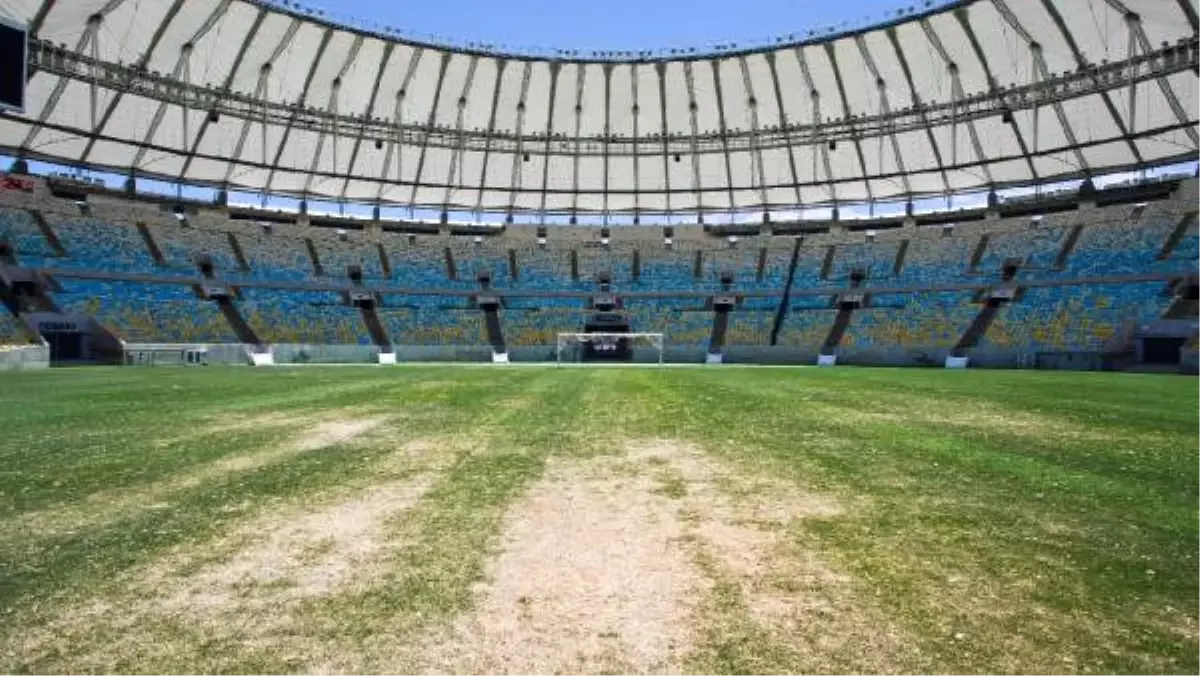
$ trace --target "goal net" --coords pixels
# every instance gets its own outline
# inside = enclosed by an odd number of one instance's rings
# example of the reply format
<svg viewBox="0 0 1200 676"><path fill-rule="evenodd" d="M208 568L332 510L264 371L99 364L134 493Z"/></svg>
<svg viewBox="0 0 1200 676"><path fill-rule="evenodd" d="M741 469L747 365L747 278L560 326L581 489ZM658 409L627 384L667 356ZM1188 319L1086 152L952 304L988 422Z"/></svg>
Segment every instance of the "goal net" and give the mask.
<svg viewBox="0 0 1200 676"><path fill-rule="evenodd" d="M631 358L635 350L648 348L655 351L657 363L661 365L664 360L664 333L616 333L597 332L593 333L557 333L556 360L558 364L582 362L589 356L594 360Z"/></svg>

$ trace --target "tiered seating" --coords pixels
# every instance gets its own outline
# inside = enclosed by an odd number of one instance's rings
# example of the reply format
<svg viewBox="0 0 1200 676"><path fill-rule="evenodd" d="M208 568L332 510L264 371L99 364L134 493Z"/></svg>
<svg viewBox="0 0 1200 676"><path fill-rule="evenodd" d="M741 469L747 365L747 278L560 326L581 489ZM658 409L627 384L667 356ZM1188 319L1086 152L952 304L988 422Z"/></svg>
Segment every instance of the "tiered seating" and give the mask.
<svg viewBox="0 0 1200 676"><path fill-rule="evenodd" d="M667 346L690 347L707 347L711 334L713 314L711 310L703 309L703 300L666 299L646 300L639 299L627 303L625 309L630 319L631 330L637 332L664 333Z"/></svg>
<svg viewBox="0 0 1200 676"><path fill-rule="evenodd" d="M1163 295L1164 285L1160 282L1133 284L1028 288L1022 299L1001 310L981 344L999 348L1039 351L1093 351L1120 347L1111 343L1137 322L1160 317L1171 302L1171 297Z"/></svg>
<svg viewBox="0 0 1200 676"><path fill-rule="evenodd" d="M150 230L168 266L180 271L194 274L197 270L196 261L198 256L207 255L211 257L217 273L222 276L232 276L240 273L238 264L225 233L195 228L185 228L174 225L163 225Z"/></svg>
<svg viewBox="0 0 1200 676"><path fill-rule="evenodd" d="M911 240L903 267L898 276L892 281L896 284L919 285L960 282L964 280L972 253L978 242L978 238L957 235L948 237L941 236L938 229L933 233L925 232L923 237L916 237Z"/></svg>
<svg viewBox="0 0 1200 676"><path fill-rule="evenodd" d="M518 288L534 291L562 291L569 290L580 291L595 288L594 280L581 279L574 282L571 277L569 251L555 247L542 247L532 243L525 243L516 252L520 280Z"/></svg>
<svg viewBox="0 0 1200 676"><path fill-rule="evenodd" d="M54 257L54 253L29 212L18 209L6 209L0 208L0 240L7 240L11 242L20 261L25 264L34 265L43 265L46 260Z"/></svg>
<svg viewBox="0 0 1200 676"><path fill-rule="evenodd" d="M1127 275L1150 272L1196 270L1196 259L1182 260L1175 255L1161 262L1155 257L1179 221L1179 214L1172 212L1148 212L1138 219L1125 215L1111 221L1086 225L1067 263L1065 273L1069 276Z"/></svg>
<svg viewBox="0 0 1200 676"><path fill-rule="evenodd" d="M589 245L576 247L580 280L590 283L594 281L599 273L606 272L610 274L614 288L618 290L631 288L632 280L632 259L634 247L626 243L613 243L606 247ZM644 261L642 283L646 282Z"/></svg>
<svg viewBox="0 0 1200 676"><path fill-rule="evenodd" d="M67 253L67 258L55 259L55 266L153 274L163 274L169 272L156 264L135 226L125 223L112 223L84 217L67 217L56 214L47 214L47 219Z"/></svg>
<svg viewBox="0 0 1200 676"><path fill-rule="evenodd" d="M7 308L0 306L0 346L11 345L23 345L31 342L30 337L14 316L9 312Z"/></svg>
<svg viewBox="0 0 1200 676"><path fill-rule="evenodd" d="M340 294L325 292L309 292L254 289L244 291L244 299L238 304L244 316L261 340L267 343L287 343L345 345L349 344L370 345L371 341L358 309L343 304Z"/></svg>
<svg viewBox="0 0 1200 676"><path fill-rule="evenodd" d="M280 233L268 235L248 232L236 236L250 267L249 275L252 279L275 281L299 281L313 279L313 266L306 247L302 239Z"/></svg>
<svg viewBox="0 0 1200 676"><path fill-rule="evenodd" d="M197 299L189 286L174 285L62 279L63 291L55 294L56 299L65 312L93 317L117 336L129 342L172 343L233 343L238 341L220 312L213 303Z"/></svg>
<svg viewBox="0 0 1200 676"><path fill-rule="evenodd" d="M844 285L843 281L832 279L822 280L820 275L827 251L826 246L802 246L799 251L793 281L792 288L812 288L837 285Z"/></svg>
<svg viewBox="0 0 1200 676"><path fill-rule="evenodd" d="M1051 268L1061 248L1068 231L1064 228L1048 226L1044 223L1035 229L1026 229L1003 231L991 234L986 248L977 268L980 271L989 274L999 273L1005 261L1011 258L1019 258L1025 261L1025 265L1037 269L1047 269Z"/></svg>
<svg viewBox="0 0 1200 676"><path fill-rule="evenodd" d="M347 269L351 266L359 266L365 279L370 280L380 280L385 277L377 248L373 245L363 241L352 240L345 242L329 237L314 237L314 246L325 274L332 279L347 279Z"/></svg>
<svg viewBox="0 0 1200 676"><path fill-rule="evenodd" d="M872 307L856 310L841 343L847 347L900 348L948 348L953 346L969 326L980 310L980 306L971 302L972 294L968 292L938 292L913 294L880 294L872 297Z"/></svg>
<svg viewBox="0 0 1200 676"><path fill-rule="evenodd" d="M852 272L857 269L866 271L869 280L879 281L891 276L899 245L899 241L880 241L845 244L837 247L830 276L836 280L847 280Z"/></svg>
<svg viewBox="0 0 1200 676"><path fill-rule="evenodd" d="M790 262L791 248L769 248L762 283L757 280L758 264L761 250L766 243L758 241L758 237L739 241L736 248L715 248L705 250L702 263L703 280L705 288L718 289L722 273L731 272L734 277L734 290L780 290L786 282L787 267Z"/></svg>
<svg viewBox="0 0 1200 676"><path fill-rule="evenodd" d="M390 263L392 274L391 283L408 288L467 289L478 287L476 280L464 279L461 275L457 281L449 280L444 255L444 246L431 237L419 237L411 245L404 236L384 234L384 247Z"/></svg>
<svg viewBox="0 0 1200 676"><path fill-rule="evenodd" d="M477 309L466 308L461 306L451 308L427 307L399 308L392 307L376 310L393 344L432 346L459 345L487 345L486 329L483 320L483 313Z"/></svg>
<svg viewBox="0 0 1200 676"><path fill-rule="evenodd" d="M466 241L456 238L451 243L451 249L459 280L478 287L479 274L485 272L490 275L492 287L499 289L513 287L510 273L506 248L492 237L483 238L477 243L470 239Z"/></svg>
<svg viewBox="0 0 1200 676"><path fill-rule="evenodd" d="M707 291L716 288L716 279L695 280L694 273L695 252L691 250L668 249L660 246L652 246L640 248L641 268L640 282L637 286L637 290L648 291Z"/></svg>
<svg viewBox="0 0 1200 676"><path fill-rule="evenodd" d="M527 304L515 304L501 312L501 321L505 331L506 341L510 346L519 347L542 345L556 345L557 333L578 332L582 331L589 312L585 310L581 302L561 302L534 309Z"/></svg>
<svg viewBox="0 0 1200 676"><path fill-rule="evenodd" d="M726 335L726 344L730 346L764 346L770 344L770 338L776 315L775 311L749 310L733 310L729 317L729 323Z"/></svg>
<svg viewBox="0 0 1200 676"><path fill-rule="evenodd" d="M779 336L778 344L789 347L818 349L826 337L836 317L836 311L827 309L797 309L793 307L786 317Z"/></svg>

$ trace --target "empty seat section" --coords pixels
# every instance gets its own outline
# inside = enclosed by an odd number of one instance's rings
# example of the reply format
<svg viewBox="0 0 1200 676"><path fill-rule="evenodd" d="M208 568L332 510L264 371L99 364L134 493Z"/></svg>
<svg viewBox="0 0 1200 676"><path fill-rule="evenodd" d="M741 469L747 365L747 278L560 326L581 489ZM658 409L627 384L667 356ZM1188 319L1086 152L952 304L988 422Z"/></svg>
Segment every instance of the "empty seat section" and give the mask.
<svg viewBox="0 0 1200 676"><path fill-rule="evenodd" d="M196 298L190 286L182 285L63 279L59 280L64 289L54 295L63 312L91 316L119 337L128 342L163 343L237 343L238 339L215 303Z"/></svg>
<svg viewBox="0 0 1200 676"><path fill-rule="evenodd" d="M1171 297L1164 294L1164 284L1160 282L1028 288L1022 299L1001 310L981 343L981 347L1046 351L1070 350L1097 351L1121 348L1118 344L1127 331L1139 322L1160 317L1171 303Z"/></svg>
<svg viewBox="0 0 1200 676"><path fill-rule="evenodd" d="M451 246L458 278L478 288L478 281L481 274L485 273L489 275L493 287L499 289L512 287L506 248L499 242L490 238L483 238L478 244L472 241L464 242L456 242Z"/></svg>
<svg viewBox="0 0 1200 676"><path fill-rule="evenodd" d="M978 242L978 236L931 236L927 236L911 239L902 270L895 280L896 284L920 285L961 282L965 279L971 257Z"/></svg>
<svg viewBox="0 0 1200 676"><path fill-rule="evenodd" d="M813 288L837 284L832 280L821 280L821 272L827 251L827 247L802 246L798 255L793 280L792 288Z"/></svg>
<svg viewBox="0 0 1200 676"><path fill-rule="evenodd" d="M711 335L713 315L712 311L704 309L704 302L700 299L636 299L626 302L625 309L630 321L631 330L635 332L656 333L663 333L666 347L707 347Z"/></svg>
<svg viewBox="0 0 1200 676"><path fill-rule="evenodd" d="M232 276L240 273L237 261L224 232L174 225L164 225L150 228L151 233L169 267L173 268L182 272L197 273L196 259L204 254L210 257L219 276Z"/></svg>
<svg viewBox="0 0 1200 676"><path fill-rule="evenodd" d="M731 312L726 336L726 345L733 346L762 346L769 345L775 318L775 311L768 311L739 309Z"/></svg>
<svg viewBox="0 0 1200 676"><path fill-rule="evenodd" d="M1130 217L1085 226L1074 250L1067 260L1066 271L1070 276L1127 275L1150 272L1193 271L1197 268L1195 257L1186 260L1172 256L1165 260L1157 260L1157 255L1177 224L1180 216L1169 212L1144 213L1141 218Z"/></svg>
<svg viewBox="0 0 1200 676"><path fill-rule="evenodd" d="M243 315L264 343L370 345L371 341L358 309L343 304L341 294L330 292L269 290L265 289L246 289L239 305Z"/></svg>
<svg viewBox="0 0 1200 676"><path fill-rule="evenodd" d="M377 247L356 237L345 242L326 236L312 238L324 273L329 277L335 279L346 279L349 266L358 266L366 280L382 280L384 275Z"/></svg>
<svg viewBox="0 0 1200 676"><path fill-rule="evenodd" d="M865 242L841 245L836 248L830 276L836 281L847 281L854 270L866 271L868 280L880 280L890 278L899 246L899 242Z"/></svg>
<svg viewBox="0 0 1200 676"><path fill-rule="evenodd" d="M544 247L531 243L520 247L516 252L519 274L519 283L514 286L519 289L534 291L563 291L567 290L582 291L595 289L595 281L581 276L578 281L573 281L571 275L569 249L551 245Z"/></svg>
<svg viewBox="0 0 1200 676"><path fill-rule="evenodd" d="M600 273L610 274L614 289L627 289L632 282L632 258L634 246L627 243L614 243L606 247L590 243L575 248L578 257L579 275L581 280L593 284ZM643 267L643 282L645 273Z"/></svg>
<svg viewBox="0 0 1200 676"><path fill-rule="evenodd" d="M532 299L527 301L509 303L508 307L501 311L501 319L508 345L518 347L557 344L557 334L583 332L587 317L593 313L585 309L581 300L573 299Z"/></svg>
<svg viewBox="0 0 1200 676"><path fill-rule="evenodd" d="M1013 230L997 232L990 235L986 249L977 267L978 271L989 274L1000 274L1006 260L1015 258L1022 260L1025 266L1033 269L1024 272L1023 276L1030 274L1037 275L1040 271L1049 270L1053 265L1068 232L1065 228L1055 227L1048 227L1043 223L1040 227L1033 229Z"/></svg>
<svg viewBox="0 0 1200 676"><path fill-rule="evenodd" d="M829 309L798 308L794 306L786 316L779 335L778 345L796 348L806 348L817 349L824 341L836 317L836 311Z"/></svg>
<svg viewBox="0 0 1200 676"><path fill-rule="evenodd" d="M640 282L636 288L643 291L696 291L701 290L710 291L715 288L715 280L696 280L694 276L695 252L691 250L668 249L664 247L652 246L640 248L641 270Z"/></svg>
<svg viewBox="0 0 1200 676"><path fill-rule="evenodd" d="M254 279L273 281L300 281L313 279L313 266L304 241L300 238L280 233L269 234L245 233L237 235L238 242L250 266L249 276Z"/></svg>
<svg viewBox="0 0 1200 676"><path fill-rule="evenodd" d="M124 223L111 223L84 217L67 217L57 214L47 214L46 218L67 253L67 258L55 260L54 266L153 274L169 272L156 264L135 226Z"/></svg>
<svg viewBox="0 0 1200 676"><path fill-rule="evenodd" d="M872 307L855 310L841 344L849 347L896 348L952 348L981 310L981 306L972 302L971 292L936 292L911 294L879 294L871 297Z"/></svg>
<svg viewBox="0 0 1200 676"><path fill-rule="evenodd" d="M0 346L23 345L32 342L32 338L24 328L21 323L7 308L0 306Z"/></svg>
<svg viewBox="0 0 1200 676"><path fill-rule="evenodd" d="M463 299L449 296L400 296L388 295L376 311L393 344L416 346L454 346L481 345L487 343L482 310L468 307Z"/></svg>
<svg viewBox="0 0 1200 676"><path fill-rule="evenodd" d="M780 265L779 255L773 261L769 251L764 271L763 281L759 282L757 277L759 259L762 246L755 240L739 242L736 248L717 248L704 251L702 268L703 282L698 288L716 290L720 288L721 275L725 273L733 274L733 290L780 290L786 281L786 267L789 260L785 257ZM790 258L790 249L786 255Z"/></svg>
<svg viewBox="0 0 1200 676"><path fill-rule="evenodd" d="M411 243L405 237L385 235L383 242L391 267L391 283L405 288L436 289L470 289L476 286L474 280L464 279L460 276L458 281L451 281L448 277L444 250L444 246L431 238L418 238Z"/></svg>
<svg viewBox="0 0 1200 676"><path fill-rule="evenodd" d="M13 247L20 263L33 266L55 266L54 252L38 227L32 215L27 211L19 209L0 209L0 240L8 240Z"/></svg>

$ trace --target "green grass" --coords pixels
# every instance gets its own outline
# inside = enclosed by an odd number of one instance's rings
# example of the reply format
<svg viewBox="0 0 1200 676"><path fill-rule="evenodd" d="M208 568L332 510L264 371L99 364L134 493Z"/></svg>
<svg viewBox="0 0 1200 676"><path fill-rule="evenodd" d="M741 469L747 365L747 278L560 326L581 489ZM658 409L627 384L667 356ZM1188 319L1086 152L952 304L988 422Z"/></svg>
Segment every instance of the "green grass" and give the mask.
<svg viewBox="0 0 1200 676"><path fill-rule="evenodd" d="M631 469L656 485L645 499L683 513L687 535L676 544L704 580L694 608L676 618L694 637L678 667L697 672L857 671L1198 673L1198 656L1198 419L1196 379L1155 375L871 369L597 369L406 367L398 368L71 370L0 375L0 672L401 670L426 668L425 648L473 613L491 583L489 564L505 550L505 528L550 466L588 467L642 439L691 444L727 476L707 489L655 457ZM288 580L238 587L240 596L215 610L161 612L162 600L303 517L357 505L373 487L427 482L413 505L381 513L369 559L355 560L343 583L321 594L299 595ZM706 490L719 490L734 504L784 505L775 496L735 487L769 479L789 493L839 505L836 514L786 519L768 527L735 510L723 517L728 528L761 528L774 542L757 578L722 566L718 543L704 537ZM324 422L366 418L385 421L366 434L311 451L296 451L298 441ZM293 574L348 554L325 541L298 542ZM768 596L790 599L792 618L762 615L755 606ZM537 601L523 600L520 617L539 612ZM815 566L828 572L821 583L806 583Z"/></svg>

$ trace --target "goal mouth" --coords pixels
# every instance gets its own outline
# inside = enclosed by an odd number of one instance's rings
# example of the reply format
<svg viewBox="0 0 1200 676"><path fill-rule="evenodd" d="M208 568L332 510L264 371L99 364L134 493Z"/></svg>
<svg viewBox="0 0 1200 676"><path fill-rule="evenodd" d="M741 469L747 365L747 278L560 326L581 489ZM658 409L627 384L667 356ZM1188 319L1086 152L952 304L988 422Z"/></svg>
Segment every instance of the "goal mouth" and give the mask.
<svg viewBox="0 0 1200 676"><path fill-rule="evenodd" d="M657 364L663 365L664 361L665 334L660 332L565 332L557 334L556 345L556 364L580 362L586 359L597 360L611 359L616 360L632 360L634 347L652 348L657 352Z"/></svg>

